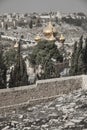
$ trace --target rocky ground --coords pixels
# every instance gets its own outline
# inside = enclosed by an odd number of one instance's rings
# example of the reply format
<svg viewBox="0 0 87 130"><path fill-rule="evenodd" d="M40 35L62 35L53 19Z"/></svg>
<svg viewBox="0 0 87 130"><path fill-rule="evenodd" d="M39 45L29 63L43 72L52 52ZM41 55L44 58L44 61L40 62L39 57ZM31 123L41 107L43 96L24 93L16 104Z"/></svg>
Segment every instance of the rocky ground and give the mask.
<svg viewBox="0 0 87 130"><path fill-rule="evenodd" d="M87 130L87 91L83 90L79 90L77 91L73 91L75 92L68 94L70 95L64 95L60 96L54 100L49 102L38 104L34 106L30 107L29 106L25 107L20 110L14 111L11 112L13 113L6 113L2 115L0 115L0 130Z"/></svg>

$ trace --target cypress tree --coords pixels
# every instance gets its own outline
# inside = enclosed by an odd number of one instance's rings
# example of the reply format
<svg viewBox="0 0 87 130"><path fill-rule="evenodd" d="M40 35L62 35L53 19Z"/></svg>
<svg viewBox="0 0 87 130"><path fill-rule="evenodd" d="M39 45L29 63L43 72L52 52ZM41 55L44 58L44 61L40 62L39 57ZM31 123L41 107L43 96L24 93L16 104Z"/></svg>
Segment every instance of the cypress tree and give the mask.
<svg viewBox="0 0 87 130"><path fill-rule="evenodd" d="M85 45L83 49L83 56L84 68L84 74L87 74L87 37L85 40Z"/></svg>
<svg viewBox="0 0 87 130"><path fill-rule="evenodd" d="M77 50L77 42L75 42L73 49L72 57L71 58L71 62L70 75L76 75L77 69L77 56L76 58Z"/></svg>
<svg viewBox="0 0 87 130"><path fill-rule="evenodd" d="M77 74L78 75L83 73L83 65L84 67L83 58L83 34L80 38L78 45L77 54L77 59L76 57L78 67Z"/></svg>
<svg viewBox="0 0 87 130"><path fill-rule="evenodd" d="M18 52L17 59L15 65L10 74L9 87L14 87L23 86L28 84L28 78L26 66L25 62L20 53L20 43L19 41Z"/></svg>
<svg viewBox="0 0 87 130"><path fill-rule="evenodd" d="M29 28L32 29L33 27L33 23L32 18L29 23Z"/></svg>
<svg viewBox="0 0 87 130"><path fill-rule="evenodd" d="M4 65L3 54L2 46L0 44L0 89L6 88L6 75L7 69L5 63Z"/></svg>
<svg viewBox="0 0 87 130"><path fill-rule="evenodd" d="M82 50L79 55L78 62L78 70L77 75L84 74L84 69L85 65L84 67L83 56L83 50Z"/></svg>
<svg viewBox="0 0 87 130"><path fill-rule="evenodd" d="M72 55L71 62L70 75L75 75L86 74L87 72L87 38L85 41L85 45L83 48L83 37L82 35L78 43L76 44L78 44L77 49L75 44L74 46L74 50Z"/></svg>

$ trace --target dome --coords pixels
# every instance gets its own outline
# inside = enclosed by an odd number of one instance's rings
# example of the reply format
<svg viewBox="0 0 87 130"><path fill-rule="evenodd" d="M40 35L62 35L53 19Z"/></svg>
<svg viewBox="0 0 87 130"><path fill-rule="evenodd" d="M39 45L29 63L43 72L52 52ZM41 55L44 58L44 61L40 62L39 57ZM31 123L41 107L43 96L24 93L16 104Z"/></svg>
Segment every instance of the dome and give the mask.
<svg viewBox="0 0 87 130"><path fill-rule="evenodd" d="M46 25L48 26L43 29L43 33L46 34L56 33L56 31L55 26L54 28L51 22L48 23L50 24Z"/></svg>
<svg viewBox="0 0 87 130"><path fill-rule="evenodd" d="M19 45L17 41L14 46L14 48L18 48L18 44Z"/></svg>
<svg viewBox="0 0 87 130"><path fill-rule="evenodd" d="M35 38L35 41L40 41L41 39L41 38L38 34Z"/></svg>
<svg viewBox="0 0 87 130"><path fill-rule="evenodd" d="M59 37L60 41L65 40L65 38L61 33L60 39Z"/></svg>

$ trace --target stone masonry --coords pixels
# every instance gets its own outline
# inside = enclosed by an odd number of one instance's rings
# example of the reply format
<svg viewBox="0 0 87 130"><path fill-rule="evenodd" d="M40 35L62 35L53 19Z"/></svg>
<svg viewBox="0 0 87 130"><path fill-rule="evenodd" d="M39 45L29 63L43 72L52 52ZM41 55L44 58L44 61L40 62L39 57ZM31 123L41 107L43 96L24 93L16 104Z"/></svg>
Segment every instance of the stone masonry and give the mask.
<svg viewBox="0 0 87 130"><path fill-rule="evenodd" d="M5 105L5 107L10 105L14 105L30 101L34 100L32 101L34 101L46 98L54 97L60 94L67 94L72 91L75 90L79 89L80 88L86 88L87 76L82 75L82 76L65 77L63 78L51 79L38 81L37 80L36 85L25 86L11 89L0 90L0 107L4 107Z"/></svg>

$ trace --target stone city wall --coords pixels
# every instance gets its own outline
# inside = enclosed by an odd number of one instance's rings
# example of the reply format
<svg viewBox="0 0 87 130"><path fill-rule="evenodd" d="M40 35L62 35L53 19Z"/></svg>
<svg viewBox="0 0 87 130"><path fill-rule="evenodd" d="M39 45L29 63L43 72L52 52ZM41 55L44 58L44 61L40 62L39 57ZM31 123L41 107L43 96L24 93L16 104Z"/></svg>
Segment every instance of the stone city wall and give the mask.
<svg viewBox="0 0 87 130"><path fill-rule="evenodd" d="M54 97L60 94L67 93L67 94L72 91L83 87L83 85L85 89L86 88L87 76L85 76L81 75L83 76L78 76L68 77L52 79L42 80L36 82L36 85L33 85L21 87L9 89L0 90L0 107L5 107L3 106L7 107L6 106L14 105L30 101L35 101L46 98Z"/></svg>

